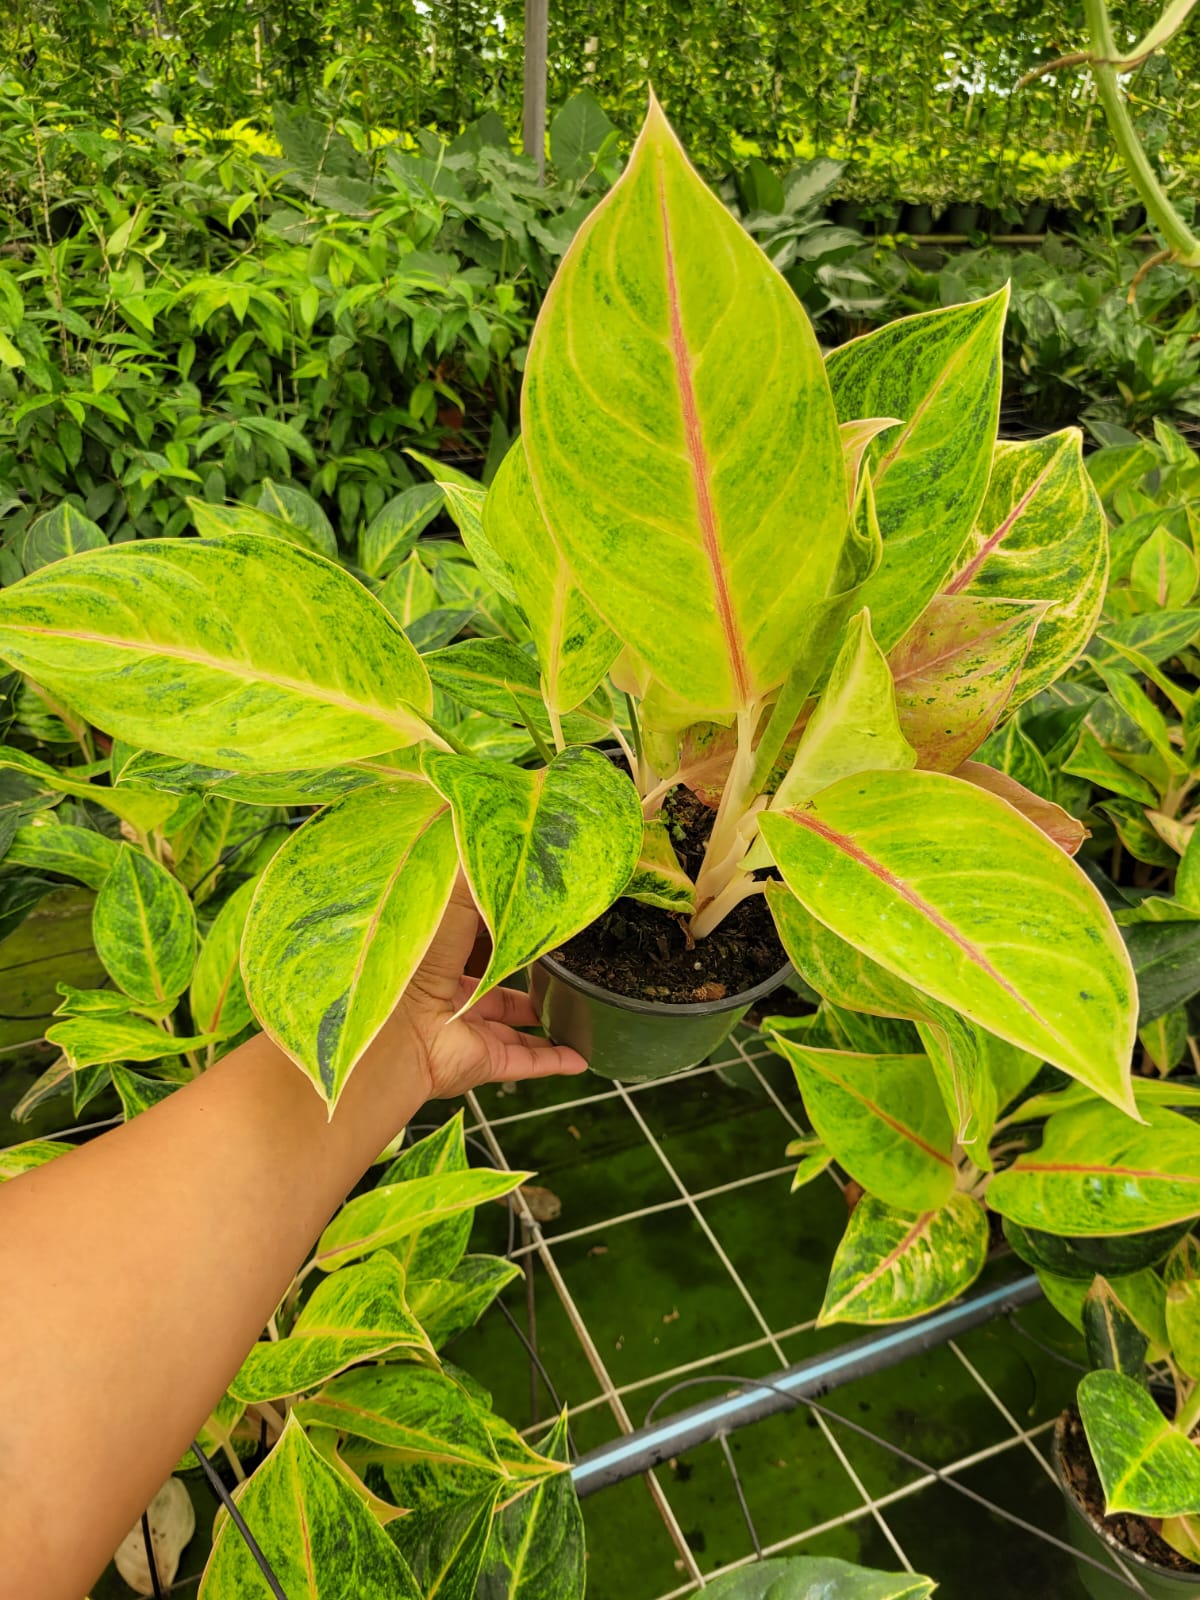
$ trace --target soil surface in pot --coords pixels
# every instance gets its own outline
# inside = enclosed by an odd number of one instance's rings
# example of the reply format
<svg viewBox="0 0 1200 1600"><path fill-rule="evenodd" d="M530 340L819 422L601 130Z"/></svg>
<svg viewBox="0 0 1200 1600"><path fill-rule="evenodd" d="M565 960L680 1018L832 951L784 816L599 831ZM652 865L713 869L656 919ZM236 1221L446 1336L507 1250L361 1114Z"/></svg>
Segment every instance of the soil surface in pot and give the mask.
<svg viewBox="0 0 1200 1600"><path fill-rule="evenodd" d="M686 929L686 918L622 897L593 924L550 954L571 972L621 996L670 1004L716 1001L747 991L780 971L788 963L764 897L756 895L740 903L706 939L692 943ZM668 795L662 814L671 826L676 852L685 870L695 878L716 813L682 786Z"/></svg>
<svg viewBox="0 0 1200 1600"><path fill-rule="evenodd" d="M1110 1517L1104 1515L1105 1498L1078 1412L1073 1408L1066 1413L1063 1427L1061 1456L1064 1472L1071 1490L1092 1518L1106 1529L1123 1547L1160 1566L1184 1574L1200 1576L1200 1568L1168 1545L1145 1519L1127 1514L1117 1514Z"/></svg>

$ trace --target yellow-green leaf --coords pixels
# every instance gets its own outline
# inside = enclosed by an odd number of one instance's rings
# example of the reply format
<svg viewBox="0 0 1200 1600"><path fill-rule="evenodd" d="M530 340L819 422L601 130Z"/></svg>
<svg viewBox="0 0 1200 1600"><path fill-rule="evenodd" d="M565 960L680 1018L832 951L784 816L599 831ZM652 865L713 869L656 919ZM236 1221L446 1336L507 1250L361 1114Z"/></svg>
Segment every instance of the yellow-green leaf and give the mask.
<svg viewBox="0 0 1200 1600"><path fill-rule="evenodd" d="M624 891L626 896L665 910L689 914L695 911L695 886L680 864L672 843L668 825L662 817L645 820L643 843L631 878Z"/></svg>
<svg viewBox="0 0 1200 1600"><path fill-rule="evenodd" d="M1079 1411L1104 1492L1108 1515L1124 1512L1151 1517L1168 1517L1194 1512L1200 1504L1200 1450L1169 1422L1145 1387L1122 1373L1102 1370L1086 1374L1078 1388Z"/></svg>
<svg viewBox="0 0 1200 1600"><path fill-rule="evenodd" d="M962 1293L982 1270L988 1247L988 1221L982 1206L968 1194L954 1193L943 1207L917 1215L896 1210L867 1195L855 1208L835 1255L818 1325L845 1322L879 1324L902 1321L936 1309Z"/></svg>
<svg viewBox="0 0 1200 1600"><path fill-rule="evenodd" d="M240 968L240 946L247 914L257 885L254 880L239 886L223 904L201 944L190 988L189 1002L195 1027L220 1039L236 1035L253 1019Z"/></svg>
<svg viewBox="0 0 1200 1600"><path fill-rule="evenodd" d="M371 1253L456 1214L512 1192L533 1175L528 1172L474 1170L438 1174L379 1187L347 1202L321 1235L314 1260L321 1271L332 1272L363 1255Z"/></svg>
<svg viewBox="0 0 1200 1600"><path fill-rule="evenodd" d="M51 818L17 828L5 857L7 862L73 878L94 889L100 889L117 857L118 847L114 841L93 829L58 823Z"/></svg>
<svg viewBox="0 0 1200 1600"><path fill-rule="evenodd" d="M178 998L188 986L195 963L197 933L194 913L185 888L163 867L130 845L122 845L97 897L93 915L93 937L96 951L115 983L134 1000L147 1003L166 1002Z"/></svg>

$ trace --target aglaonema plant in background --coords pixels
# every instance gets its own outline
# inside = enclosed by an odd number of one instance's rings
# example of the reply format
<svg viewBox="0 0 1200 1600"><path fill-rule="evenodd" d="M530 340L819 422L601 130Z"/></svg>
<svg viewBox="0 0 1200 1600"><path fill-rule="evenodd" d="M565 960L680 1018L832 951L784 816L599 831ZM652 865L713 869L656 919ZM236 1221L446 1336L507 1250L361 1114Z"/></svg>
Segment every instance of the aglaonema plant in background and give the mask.
<svg viewBox="0 0 1200 1600"><path fill-rule="evenodd" d="M166 775L253 785L260 803L328 802L274 856L250 904L240 960L252 1011L333 1106L355 1064L420 962L461 867L491 933L491 956L477 993L560 947L627 893L650 901L703 942L741 902L767 893L785 952L812 982L867 1010L873 985L929 1032L934 1075L954 1128L969 1138L995 1107L993 1052L1022 1051L1058 1066L1128 1113L1135 1006L1129 962L1107 908L1067 853L1079 832L1061 812L970 758L999 721L1058 675L1085 643L1101 601L1107 560L1105 525L1072 431L1027 445L996 444L1004 295L899 322L822 358L806 316L787 285L698 178L654 104L624 176L580 230L547 296L529 353L519 439L487 491L447 486L478 567L525 620L533 647L473 639L420 658L390 614L351 576L313 551L245 530L84 552L38 570L0 595L0 652L31 678L134 752L116 787L152 787ZM438 709L447 696L526 726L542 764L522 767L466 754ZM662 806L680 785L713 804L708 842L694 878L682 872ZM617 695L629 774L588 745L609 739Z"/></svg>

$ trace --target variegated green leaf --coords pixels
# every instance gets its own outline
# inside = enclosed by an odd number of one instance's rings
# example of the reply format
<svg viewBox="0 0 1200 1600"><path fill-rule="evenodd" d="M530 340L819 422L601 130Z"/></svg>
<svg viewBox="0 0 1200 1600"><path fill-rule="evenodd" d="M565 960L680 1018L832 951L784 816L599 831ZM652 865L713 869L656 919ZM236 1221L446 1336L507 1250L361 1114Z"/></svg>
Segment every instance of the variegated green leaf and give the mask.
<svg viewBox="0 0 1200 1600"><path fill-rule="evenodd" d="M250 880L237 888L223 904L202 942L191 982L189 1002L194 1025L219 1039L229 1038L242 1031L253 1018L240 968L240 947L247 915L257 884Z"/></svg>
<svg viewBox="0 0 1200 1600"><path fill-rule="evenodd" d="M73 1070L79 1070L92 1065L120 1061L147 1062L204 1048L216 1038L211 1034L188 1036L169 1034L146 1019L129 1015L120 1016L73 1017L54 1024L46 1031L45 1039L63 1051Z"/></svg>
<svg viewBox="0 0 1200 1600"><path fill-rule="evenodd" d="M969 594L937 594L889 655L900 728L924 769L953 772L977 750L1004 714L1045 606L1041 603L986 598Z"/></svg>
<svg viewBox="0 0 1200 1600"><path fill-rule="evenodd" d="M34 1139L0 1149L0 1183L14 1178L45 1164L59 1156L70 1152L75 1147L65 1141Z"/></svg>
<svg viewBox="0 0 1200 1600"><path fill-rule="evenodd" d="M896 416L904 423L872 443L868 454L883 545L882 565L862 590L860 601L870 607L876 639L886 653L898 642L944 583L972 530L987 488L998 419L1001 376L1001 338L1009 294L1005 288L988 299L904 318L832 350L826 363L840 422L867 417Z"/></svg>
<svg viewBox="0 0 1200 1600"><path fill-rule="evenodd" d="M0 593L0 654L63 698L91 722L129 742L189 760L249 771L319 768L397 748L422 737L432 691L420 658L385 609L348 573L317 555L277 540L233 535L220 540L182 539L135 541L83 554L46 568Z"/></svg>
<svg viewBox="0 0 1200 1600"><path fill-rule="evenodd" d="M250 1403L295 1395L315 1388L351 1366L397 1352L434 1361L433 1348L406 1303L404 1270L388 1252L380 1251L359 1264L348 1266L319 1282L285 1338L257 1342L228 1387L234 1398Z"/></svg>
<svg viewBox="0 0 1200 1600"><path fill-rule="evenodd" d="M928 1600L937 1585L931 1579L910 1573L887 1573L855 1565L833 1557L802 1556L761 1561L717 1577L704 1591L711 1600Z"/></svg>
<svg viewBox="0 0 1200 1600"><path fill-rule="evenodd" d="M484 529L490 546L505 565L536 644L543 696L553 724L584 701L604 678L622 644L581 593L547 527L533 490L523 444L519 438L503 460L488 493L483 512Z"/></svg>
<svg viewBox="0 0 1200 1600"><path fill-rule="evenodd" d="M123 1065L114 1064L99 1070L108 1072L113 1086L121 1102L124 1119L127 1122L165 1100L181 1086L178 1082L146 1077Z"/></svg>
<svg viewBox="0 0 1200 1600"><path fill-rule="evenodd" d="M504 639L469 639L431 653L424 662L435 685L465 705L495 717L531 728L547 742L554 736L534 659L518 646ZM612 718L606 690L599 688L587 703L561 717L561 729L567 743L590 743L612 739Z"/></svg>
<svg viewBox="0 0 1200 1600"><path fill-rule="evenodd" d="M1097 1371L1086 1374L1078 1388L1079 1411L1104 1492L1108 1515L1125 1512L1152 1517L1167 1517L1194 1512L1200 1504L1200 1450L1165 1417L1153 1398L1141 1384L1116 1371Z"/></svg>
<svg viewBox="0 0 1200 1600"><path fill-rule="evenodd" d="M251 1008L268 1033L313 1079L332 1111L354 1066L387 1019L434 936L453 887L458 865L449 813L438 792L418 778L354 792L323 811L292 836L264 871L246 919L241 968Z"/></svg>
<svg viewBox="0 0 1200 1600"><path fill-rule="evenodd" d="M775 1046L792 1065L811 1124L840 1166L866 1190L888 1205L915 1212L937 1209L954 1190L956 1173L952 1157L953 1132L926 1056L874 1055L810 1048L796 1040L776 1033Z"/></svg>
<svg viewBox="0 0 1200 1600"><path fill-rule="evenodd" d="M389 1247L410 1280L449 1276L466 1250L472 1223L472 1213L463 1209L449 1218L408 1234ZM443 1174L465 1172L469 1167L463 1128L463 1113L461 1108L443 1126L401 1151L380 1176L377 1186L383 1187Z"/></svg>
<svg viewBox="0 0 1200 1600"><path fill-rule="evenodd" d="M463 1257L446 1277L424 1278L410 1282L409 1291L411 1309L437 1350L472 1326L506 1286L522 1274L519 1264L498 1257L471 1254Z"/></svg>
<svg viewBox="0 0 1200 1600"><path fill-rule="evenodd" d="M425 1600L475 1600L476 1588L491 1534L497 1501L506 1486L501 1482L493 1482L480 1493L460 1498L449 1498L442 1506L397 1520L390 1528L391 1538L410 1564Z"/></svg>
<svg viewBox="0 0 1200 1600"><path fill-rule="evenodd" d="M643 838L642 808L632 782L600 754L585 747L570 747L545 768L534 771L437 752L425 755L424 771L451 806L464 871L492 937L492 954L474 997L480 997L507 976L568 939L600 915L623 893L636 865Z"/></svg>
<svg viewBox="0 0 1200 1600"><path fill-rule="evenodd" d="M338 546L335 531L327 516L311 495L294 483L287 482L279 483L267 477L260 485L258 508L286 523L301 536L299 542L332 560L338 558Z"/></svg>
<svg viewBox="0 0 1200 1600"><path fill-rule="evenodd" d="M530 1491L499 1511L495 1521L476 1600L581 1600L586 1585L584 1523L570 1474L565 1471L541 1480ZM543 1455L565 1464L570 1461L566 1415L561 1415L538 1447Z"/></svg>
<svg viewBox="0 0 1200 1600"><path fill-rule="evenodd" d="M1108 572L1108 532L1103 510L1083 463L1081 432L1075 427L1042 439L997 442L987 494L947 593L976 595L997 600L1042 602L1046 607L1013 694L1012 705L1020 705L1056 679L1084 648L1099 618Z"/></svg>
<svg viewBox="0 0 1200 1600"><path fill-rule="evenodd" d="M892 1209L867 1194L855 1208L835 1255L818 1325L840 1322L875 1324L903 1321L936 1309L961 1294L982 1271L989 1243L986 1213L977 1201L963 1193L954 1193L943 1207L916 1215Z"/></svg>
<svg viewBox="0 0 1200 1600"><path fill-rule="evenodd" d="M1175 610L1186 606L1196 590L1197 576L1196 559L1191 549L1173 536L1165 526L1160 526L1141 546L1134 557L1130 572L1131 583L1135 594L1145 605L1158 611Z"/></svg>
<svg viewBox="0 0 1200 1600"><path fill-rule="evenodd" d="M458 528L467 552L474 564L489 584L511 603L517 603L517 594L507 565L489 543L484 530L483 515L486 492L483 486L443 463L414 451L408 451L410 455L422 465L442 488L446 509Z"/></svg>
<svg viewBox="0 0 1200 1600"><path fill-rule="evenodd" d="M1123 1373L1141 1383L1144 1379L1149 1339L1122 1304L1117 1293L1104 1277L1098 1276L1087 1291L1082 1308L1082 1323L1090 1366Z"/></svg>
<svg viewBox="0 0 1200 1600"><path fill-rule="evenodd" d="M828 1170L834 1159L832 1152L816 1137L802 1137L790 1142L785 1148L785 1154L791 1158L798 1158L798 1164L793 1175L790 1192L794 1193Z"/></svg>
<svg viewBox="0 0 1200 1600"><path fill-rule="evenodd" d="M72 768L55 768L27 753L8 746L0 746L0 770L14 771L32 780L47 791L88 800L113 813L141 832L149 832L161 826L176 808L177 801L168 796L120 791L72 774ZM0 637L0 654L3 654L3 641Z"/></svg>
<svg viewBox="0 0 1200 1600"><path fill-rule="evenodd" d="M113 777L119 787L134 786L163 790L177 796L198 790L257 806L296 806L325 804L348 792L420 767L416 749L411 746L346 765L319 770L282 771L260 774L247 774L146 751L135 751Z"/></svg>
<svg viewBox="0 0 1200 1600"><path fill-rule="evenodd" d="M1174 1362L1182 1372L1195 1381L1200 1379L1200 1241L1190 1232L1172 1251L1164 1264L1166 1340Z"/></svg>
<svg viewBox="0 0 1200 1600"><path fill-rule="evenodd" d="M484 1169L443 1173L376 1188L347 1202L321 1235L314 1259L320 1270L331 1273L351 1261L385 1247L456 1214L512 1192L531 1177L531 1173Z"/></svg>
<svg viewBox="0 0 1200 1600"><path fill-rule="evenodd" d="M877 963L853 944L835 934L808 911L784 883L771 880L764 891L781 941L792 965L813 989L837 1006L876 1016L923 1020L927 1013L924 996L917 993L912 986Z"/></svg>
<svg viewBox="0 0 1200 1600"><path fill-rule="evenodd" d="M687 162L657 103L653 103L623 176L578 231L543 304L529 353L522 399L523 441L537 498L553 538L587 599L698 720L745 708L784 682L806 614L829 593L848 527L846 478L836 420L812 327L788 286ZM803 541L796 533L803 506Z"/></svg>
<svg viewBox="0 0 1200 1600"><path fill-rule="evenodd" d="M499 1477L506 1476L480 1414L466 1390L450 1376L414 1364L364 1368L341 1375L325 1386L320 1393L299 1403L292 1412L302 1423L324 1425L381 1448L393 1462L420 1461L447 1469L462 1466Z"/></svg>
<svg viewBox="0 0 1200 1600"><path fill-rule="evenodd" d="M216 504L193 497L187 501L197 532L204 538L218 540L232 535L274 539L325 555L336 555L336 541L332 552L324 547L319 535L315 538L304 528L266 508L260 509L244 504Z"/></svg>
<svg viewBox="0 0 1200 1600"><path fill-rule="evenodd" d="M114 841L91 829L58 823L48 817L45 821L18 827L4 859L10 863L73 878L94 889L100 889L117 857L118 847Z"/></svg>
<svg viewBox="0 0 1200 1600"><path fill-rule="evenodd" d="M393 571L377 592L378 599L401 626L405 627L437 608L440 602L437 589L425 565L414 550Z"/></svg>
<svg viewBox="0 0 1200 1600"><path fill-rule="evenodd" d="M185 889L164 867L129 845L122 845L97 897L93 915L93 939L97 953L116 984L134 1000L149 1003L178 999L189 983L195 963L197 934L194 913Z"/></svg>
<svg viewBox="0 0 1200 1600"><path fill-rule="evenodd" d="M1058 1066L1108 1099L1131 1110L1130 1059L1136 1031L1136 997L1130 960L1110 914L1092 883L1032 824L997 797L941 773L863 773L841 781L798 808L761 817L763 834L789 888L814 916L881 966L999 1037Z"/></svg>
<svg viewBox="0 0 1200 1600"><path fill-rule="evenodd" d="M664 910L690 914L695 911L695 886L681 866L671 841L669 826L662 817L646 819L642 846L634 871L624 891L626 896Z"/></svg>
<svg viewBox="0 0 1200 1600"><path fill-rule="evenodd" d="M294 1417L290 1415L278 1444L237 1494L237 1504L285 1594L313 1600L423 1600L409 1568L360 1497L317 1452ZM248 1545L229 1517L217 1522L212 1552L199 1587L199 1600L270 1600L273 1593Z"/></svg>
<svg viewBox="0 0 1200 1600"><path fill-rule="evenodd" d="M359 567L371 577L384 579L404 560L424 529L437 513L443 502L443 488L435 483L421 483L409 487L385 503L363 532L359 542Z"/></svg>
<svg viewBox="0 0 1200 1600"><path fill-rule="evenodd" d="M1200 1215L1200 1125L1165 1107L1145 1104L1138 1107L1142 1122L1135 1122L1109 1106L1094 1103L1056 1113L1047 1122L1040 1148L1020 1155L1010 1168L994 1176L987 1195L991 1209L1023 1226L1068 1235L1119 1235L1137 1233Z"/></svg>
<svg viewBox="0 0 1200 1600"><path fill-rule="evenodd" d="M65 501L37 518L28 526L21 548L21 561L26 574L81 551L100 549L107 546L107 538L99 525Z"/></svg>

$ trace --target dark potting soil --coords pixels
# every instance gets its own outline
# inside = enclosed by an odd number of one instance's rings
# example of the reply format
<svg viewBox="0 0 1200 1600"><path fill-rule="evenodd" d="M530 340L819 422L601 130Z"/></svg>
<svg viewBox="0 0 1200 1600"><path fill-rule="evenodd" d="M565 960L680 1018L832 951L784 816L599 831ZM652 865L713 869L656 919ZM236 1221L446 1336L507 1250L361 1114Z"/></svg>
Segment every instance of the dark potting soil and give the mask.
<svg viewBox="0 0 1200 1600"><path fill-rule="evenodd" d="M1060 1426L1060 1447L1063 1469L1070 1488L1091 1517L1125 1548L1148 1560L1173 1571L1200 1577L1200 1567L1188 1560L1164 1541L1145 1518L1127 1514L1104 1515L1105 1498L1078 1412L1073 1407L1064 1414Z"/></svg>
<svg viewBox="0 0 1200 1600"><path fill-rule="evenodd" d="M575 974L617 994L631 998L679 1004L721 1000L746 991L779 972L788 963L764 897L756 895L740 903L707 938L692 943L686 927L687 918L623 897L580 933L550 954ZM684 869L695 879L716 812L682 786L670 792L662 811L671 826L676 852Z"/></svg>

